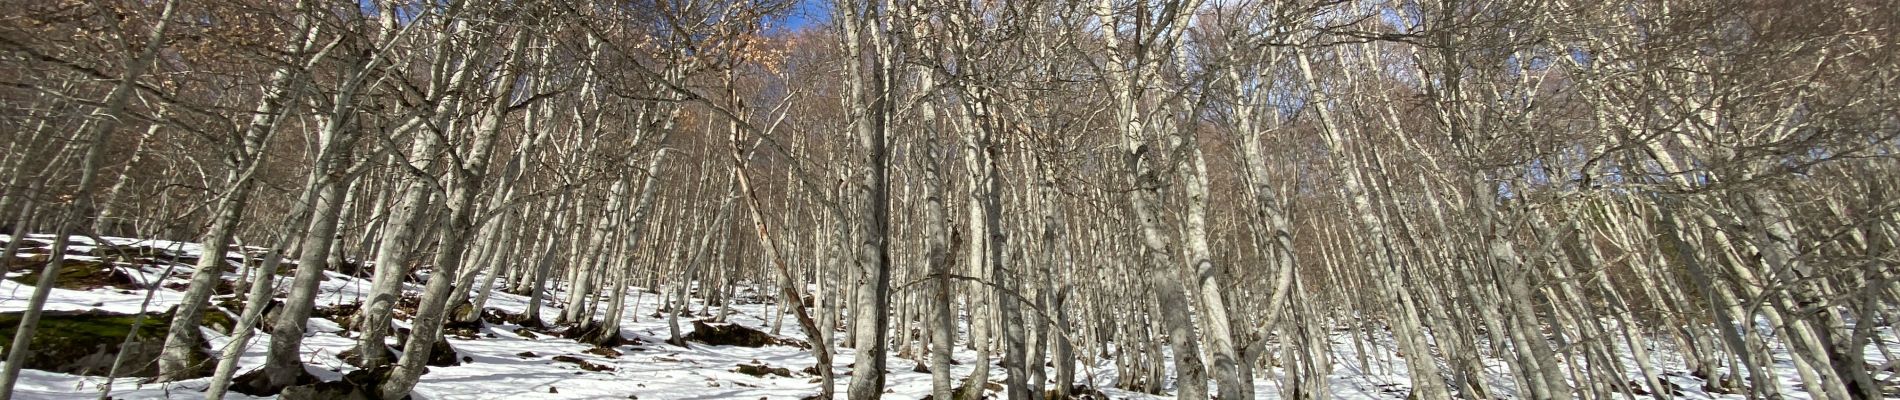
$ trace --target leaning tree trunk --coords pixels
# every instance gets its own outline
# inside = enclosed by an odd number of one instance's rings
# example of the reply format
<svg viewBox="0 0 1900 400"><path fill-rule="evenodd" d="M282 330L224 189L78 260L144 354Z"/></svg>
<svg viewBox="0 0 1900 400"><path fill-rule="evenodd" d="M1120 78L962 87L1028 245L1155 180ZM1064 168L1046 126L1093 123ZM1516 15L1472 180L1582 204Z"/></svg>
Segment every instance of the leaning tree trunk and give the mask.
<svg viewBox="0 0 1900 400"><path fill-rule="evenodd" d="M246 350L259 322L265 317L264 313L271 303L271 298L275 291L273 281L284 257L285 250L300 238L293 230L287 229L280 234L281 238L269 251L258 268L253 272L256 276L252 281L244 301L244 309L233 327L230 341L220 353L206 392L206 398L212 400L222 399L229 387L241 355ZM293 205L289 213L291 220L285 225L291 227L309 226L310 208L317 194L313 185L306 185L305 191Z"/></svg>
<svg viewBox="0 0 1900 400"><path fill-rule="evenodd" d="M814 370L820 374L822 384L818 398L831 399L835 396L831 370L833 362L829 347L825 342L825 334L805 309L803 292L795 284L795 280L766 224L766 220L759 207L759 200L751 185L746 160L739 149L740 135L735 129L733 140L734 175L747 206L755 232L775 272L775 278L780 290L780 308L791 308L801 329L812 344L811 348L815 359Z"/></svg>
<svg viewBox="0 0 1900 400"><path fill-rule="evenodd" d="M311 172L306 189L316 194L309 212L309 222L300 241L296 272L282 310L273 325L272 336L264 372L265 381L262 390L275 391L293 384L306 373L301 358L302 340L314 303L325 266L327 251L335 237L344 189L354 177L346 170L351 157L349 147L354 144L355 136L334 113L324 126L316 166ZM339 108L344 108L347 102L339 102Z"/></svg>
<svg viewBox="0 0 1900 400"><path fill-rule="evenodd" d="M406 159L399 159L397 165L401 179L401 198L388 213L378 243L369 295L355 319L355 323L362 330L356 344L357 358L352 360L358 367L369 368L389 363L386 338L390 332L394 308L402 294L405 278L408 274L415 242L428 230L422 225L430 220L431 209L430 200L438 192L432 170L438 154L447 144L443 143L446 133L424 128L412 132L413 138ZM433 112L420 118L435 119L429 124L450 129L450 117L462 102L460 96L452 95L468 88L476 63L469 62L443 72L449 75L445 82L430 89L429 97L437 100ZM441 51L434 63L441 65L464 56L474 59L483 59L485 50L477 50L474 55L451 54L450 41L469 31L468 21L449 22L450 28L438 34L436 48ZM453 276L431 275L451 280Z"/></svg>
<svg viewBox="0 0 1900 400"><path fill-rule="evenodd" d="M271 73L269 85L230 158L236 161L226 179L227 192L218 198L211 227L203 238L202 251L189 284L177 307L158 360L159 382L188 378L200 369L198 364L203 358L195 345L203 340L199 328L208 300L220 282L227 262L223 256L249 200L253 178L267 156L266 147L284 113L296 100L294 86L302 71L293 71L286 67L280 67ZM309 24L301 16L306 9L301 2L294 8L299 15L298 25L308 25L298 42L287 45L294 54L304 54L316 46L317 30L314 24Z"/></svg>
<svg viewBox="0 0 1900 400"><path fill-rule="evenodd" d="M358 109L355 104L357 91L366 85L368 79L386 59L384 54L373 54L360 65L352 65L347 78L330 100L331 108L322 119L316 158L306 183L306 190L315 193L309 212L309 222L298 244L298 264L289 293L273 328L261 389L274 392L292 384L307 373L301 361L301 345L307 322L310 317L329 251L336 238L345 190L360 172L351 168L353 161L353 147L360 136L352 122ZM385 19L383 28L385 32L393 31L393 21Z"/></svg>
<svg viewBox="0 0 1900 400"><path fill-rule="evenodd" d="M424 290L416 315L412 320L412 332L393 370L377 389L383 398L404 398L417 383L431 352L441 337L441 330L445 322L450 294L461 266L469 236L474 230L474 216L478 211L477 197L481 192L501 123L512 102L521 69L520 60L530 39L527 30L515 32L494 91L494 99L471 134L475 137L467 148L467 154L452 165L446 202L448 212L432 264L433 271Z"/></svg>
<svg viewBox="0 0 1900 400"><path fill-rule="evenodd" d="M544 325L541 310L547 296L545 288L551 270L561 250L560 244L566 242L560 239L562 232L555 230L553 223L564 220L562 215L571 197L565 193L558 196L558 200L546 212L543 232L539 235L545 244L540 253L540 258L534 263L533 270L529 275L529 301L520 324L524 326L539 327Z"/></svg>
<svg viewBox="0 0 1900 400"><path fill-rule="evenodd" d="M635 249L642 238L647 219L651 212L655 195L658 190L658 175L666 157L666 149L661 148L653 157L643 171L644 178L640 188L640 197L634 202L632 215L626 219L625 248L630 250ZM582 339L582 341L601 345L617 342L622 339L619 332L622 302L625 297L626 275L631 266L623 265L615 269L622 277L612 286L615 290L608 294L613 299L606 311L608 315L596 331L596 336ZM663 143L667 135L663 133L657 143Z"/></svg>
<svg viewBox="0 0 1900 400"><path fill-rule="evenodd" d="M1213 254L1208 242L1207 207L1209 199L1207 166L1198 141L1188 134L1188 171L1185 175L1188 203L1186 241L1190 270L1195 276L1191 286L1199 296L1198 306L1211 356L1211 367L1221 399L1251 399L1251 379L1244 379L1241 373L1240 359L1231 325L1233 320L1228 314L1224 292L1227 286L1219 279L1222 274L1213 262Z"/></svg>
<svg viewBox="0 0 1900 400"><path fill-rule="evenodd" d="M1342 156L1337 164L1341 167L1346 194L1350 197L1352 210L1370 242L1365 248L1373 265L1380 268L1375 286L1384 299L1392 301L1394 335L1398 336L1399 347L1405 354L1416 396L1420 398L1448 398L1449 392L1440 375L1415 309L1401 283L1407 273L1390 254L1393 250L1383 222L1373 205L1365 184L1362 170L1351 156ZM1312 68L1306 51L1295 50L1295 59L1301 77L1314 97L1325 101L1315 101L1315 109L1326 144L1333 153L1345 155L1356 154L1330 110L1329 100Z"/></svg>

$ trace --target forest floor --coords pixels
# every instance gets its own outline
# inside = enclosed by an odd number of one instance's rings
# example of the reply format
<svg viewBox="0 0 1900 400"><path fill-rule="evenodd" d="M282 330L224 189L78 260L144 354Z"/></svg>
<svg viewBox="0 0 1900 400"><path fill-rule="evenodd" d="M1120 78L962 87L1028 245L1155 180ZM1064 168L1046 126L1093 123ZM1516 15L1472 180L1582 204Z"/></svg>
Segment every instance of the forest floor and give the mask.
<svg viewBox="0 0 1900 400"><path fill-rule="evenodd" d="M670 325L658 310L660 296L632 287L621 333L638 344L618 346L611 353L572 340L528 331L510 324L486 324L473 339L450 336L448 341L466 362L450 367L431 367L414 391L419 399L793 399L817 394L817 378L801 371L813 366L811 353L799 347L775 344L762 347L714 346L693 342L687 348L666 344ZM132 263L114 262L137 285L80 290L54 289L45 309L75 311L98 309L117 313L164 312L177 303L192 268L158 259ZM1403 399L1409 390L1403 359L1397 356L1388 338L1368 344L1364 366L1349 334L1334 333L1334 370L1330 383L1335 399ZM356 340L334 321L313 317L303 344L304 361L311 373L325 380L335 380L354 368L339 359L338 354L353 347ZM97 399L103 378L25 369L14 398ZM115 399L200 398L209 378L143 385L137 378L119 378L109 395ZM917 399L930 393L931 377L912 360L891 356L886 399ZM361 302L370 282L328 270L316 305L323 307ZM1078 384L1093 383L1111 398L1145 399L1168 398L1113 389L1116 378L1112 359L1095 359L1077 369ZM734 301L727 321L771 332L776 307L743 300L752 293L743 288L740 301ZM13 281L27 272L11 270L0 284L0 313L25 310L34 287ZM193 258L203 252L192 243L106 238L119 246L146 246ZM1681 399L1742 398L1738 395L1713 395L1701 391L1701 381L1671 369L1667 378L1682 387ZM496 290L486 307L517 315L525 310L529 298ZM262 366L269 336L260 332L247 348L238 373ZM855 350L840 348L835 370L841 397ZM1254 383L1260 399L1278 398L1276 369ZM953 374L959 377L970 374L975 354L959 346ZM1796 388L1798 380L1785 354L1778 354L1781 387ZM737 371L741 365L762 365L768 368L783 368L789 377L769 373L757 377ZM1512 395L1502 363L1492 362L1500 398ZM777 336L801 341L806 337L788 316ZM1680 357L1657 342L1658 365L1680 366ZM69 254L99 254L91 240L77 239ZM231 343L228 337L212 329L205 329L211 346L218 350ZM112 260L126 257L73 255L76 260ZM562 310L545 306L541 314L549 321ZM691 318L680 317L680 330L691 332ZM991 368L991 381L1003 380L1001 368ZM706 307L696 299L690 310L697 316ZM420 293L420 285L408 284L407 295ZM147 290L156 279L157 287L147 303ZM1891 328L1882 328L1884 339L1893 339ZM29 239L49 242L51 237L35 235ZM276 280L282 294L288 278ZM232 271L224 278L234 282L240 277ZM406 318L397 320L398 327L407 327ZM233 392L229 398L253 398ZM213 303L232 297L221 294ZM0 241L14 240L1 234Z"/></svg>

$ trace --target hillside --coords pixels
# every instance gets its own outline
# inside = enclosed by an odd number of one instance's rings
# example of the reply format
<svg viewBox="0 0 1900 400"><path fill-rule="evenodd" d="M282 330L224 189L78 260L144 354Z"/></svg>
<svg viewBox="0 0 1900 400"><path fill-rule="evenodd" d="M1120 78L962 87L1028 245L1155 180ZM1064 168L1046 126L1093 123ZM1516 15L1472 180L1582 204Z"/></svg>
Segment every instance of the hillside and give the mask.
<svg viewBox="0 0 1900 400"><path fill-rule="evenodd" d="M630 288L622 334L635 343L603 349L561 337L562 327L532 329L494 320L467 334L446 337L462 363L447 367L431 367L413 393L422 399L791 399L808 397L817 392L811 357L796 338L804 337L796 324L787 323L774 330L773 299L749 288L732 303L725 322L776 333L786 343L749 347L689 341L685 347L668 344L668 323L655 294L644 288ZM201 257L203 249L194 243L104 237L121 249L148 248L159 256L96 256L110 253L89 238L74 238L69 274L116 275L130 279L73 279L69 285L55 290L45 309L52 312L100 310L112 313L164 312L175 303L191 267L173 261ZM1408 379L1388 340L1375 341L1368 366L1354 363L1359 356L1343 334L1336 334L1331 396L1341 399L1403 399ZM355 346L350 332L329 317L311 319L303 353L307 369L323 381L336 381L355 369L337 356ZM97 397L102 377L27 369L15 398L77 399ZM109 396L116 399L199 398L209 378L141 385L138 378L119 378ZM893 357L886 399L914 399L928 396L931 376L915 361ZM360 304L367 281L328 270L317 305L321 309ZM1077 385L1094 387L1113 399L1171 398L1115 389L1117 377L1111 360L1094 359ZM15 281L27 273L17 268L0 282L0 313L18 313L32 287ZM490 315L517 315L526 310L528 298L514 293L496 293L487 306ZM1712 396L1701 389L1702 381L1676 371L1668 375L1682 398L1743 398L1739 395ZM261 366L265 343L253 340L239 362L241 371ZM856 352L842 348L834 371L843 383ZM970 374L974 353L959 346L955 376ZM1263 398L1277 398L1272 372L1254 383ZM213 349L231 345L230 336L210 327L204 328ZM680 318L689 338L701 314ZM688 313L722 309L695 299ZM232 295L220 294L213 301L227 307L239 306ZM22 257L43 256L45 248L29 245ZM1002 381L1003 369L991 369L992 381ZM1793 385L1799 379L1784 371L1784 385ZM44 243L50 236L34 235L27 243ZM225 257L239 261L247 255L233 250ZM97 269L95 262L110 262L111 272ZM398 313L397 327L407 327L406 315ZM421 289L416 283L406 283L405 294ZM1498 387L1510 387L1509 380L1496 375ZM226 282L236 283L241 276L228 272ZM241 309L221 308L234 319ZM554 315L560 308L549 306L543 315ZM1883 336L1891 340L1891 327L1882 327ZM163 340L145 336L134 341ZM255 398L235 393L229 398ZM1516 398L1507 392L1499 398Z"/></svg>

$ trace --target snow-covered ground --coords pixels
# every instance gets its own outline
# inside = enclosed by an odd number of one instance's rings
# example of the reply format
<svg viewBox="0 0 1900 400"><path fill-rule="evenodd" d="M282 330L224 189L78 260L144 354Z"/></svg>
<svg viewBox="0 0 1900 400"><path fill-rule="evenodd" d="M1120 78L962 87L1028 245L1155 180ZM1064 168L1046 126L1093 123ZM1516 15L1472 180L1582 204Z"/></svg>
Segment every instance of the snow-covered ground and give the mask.
<svg viewBox="0 0 1900 400"><path fill-rule="evenodd" d="M734 370L739 364L759 364L799 371L815 363L806 349L784 346L754 348L693 344L689 349L665 344L668 328L667 319L654 317L660 297L631 287L621 333L642 343L615 348L623 355L610 357L587 353L593 346L544 334L531 338L515 334L519 326L488 324L475 341L449 337L449 343L470 361L454 367L431 367L415 390L418 399L796 399L818 393L816 377L796 372L790 377L745 375ZM1366 357L1369 365L1361 365L1350 336L1337 332L1332 339L1334 359L1330 387L1338 399L1402 399L1409 388L1402 358L1396 356L1388 338L1376 338ZM177 302L181 293L161 287L146 305L146 292L107 288L82 291L54 289L46 310L102 310L124 313L165 311ZM354 369L336 357L354 345L354 339L340 335L343 329L331 320L313 319L303 344L304 361L314 375L331 381ZM98 399L99 378L25 369L15 399ZM110 394L114 399L200 398L209 378L141 385L136 378L120 378ZM912 371L915 361L892 357L886 399L917 399L929 394L931 375ZM365 296L369 282L329 271L317 306L357 303ZM1092 382L1111 397L1135 399L1167 398L1113 389L1116 371L1111 360L1098 359L1077 368L1078 383ZM757 304L733 305L730 321L770 332L773 308ZM33 287L0 279L0 313L24 310ZM189 243L107 238L120 246L138 245L170 249L196 257L203 249ZM1700 380L1672 372L1668 378L1684 388L1684 399L1742 398L1734 395L1710 395L1700 391ZM514 313L524 312L529 299L497 290L486 306ZM268 338L261 333L247 348L239 373L262 366ZM840 396L850 377L845 375L856 354L853 349L840 349L835 364ZM1278 398L1277 370L1266 372L1255 384L1260 399ZM1782 388L1794 389L1798 380L1784 353L1778 355ZM1505 398L1514 392L1501 364L1493 362L1494 384ZM959 346L954 376L969 375L975 355ZM1679 357L1656 341L1657 364L1669 368L1681 365ZM609 371L585 371L573 363L553 360L555 356L568 356L613 368ZM162 276L167 267L146 266L129 272L144 283ZM179 265L161 283L183 284L191 268ZM779 336L802 340L806 336L787 317ZM206 333L214 349L231 344L227 337L207 328ZM550 319L561 311L551 306L540 311ZM1003 380L1001 368L991 368L992 381ZM75 238L80 251L97 243ZM681 330L693 329L687 318L681 318ZM421 290L412 283L406 290L412 296ZM1893 338L1891 328L1883 328L1883 338ZM1792 398L1807 398L1797 390L1790 390ZM1631 366L1631 381L1642 381ZM30 238L49 242L51 237L35 235ZM280 294L289 280L279 279ZM235 281L239 276L233 271L225 279ZM253 398L233 392L229 398ZM696 313L703 305L695 301L692 310Z"/></svg>

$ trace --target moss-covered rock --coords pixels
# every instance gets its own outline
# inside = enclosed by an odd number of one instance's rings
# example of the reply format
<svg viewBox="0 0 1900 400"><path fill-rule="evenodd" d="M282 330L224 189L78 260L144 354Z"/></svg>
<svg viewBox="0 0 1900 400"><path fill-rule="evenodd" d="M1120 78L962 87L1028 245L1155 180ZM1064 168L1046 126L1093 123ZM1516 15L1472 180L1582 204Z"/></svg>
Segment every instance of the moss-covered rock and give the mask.
<svg viewBox="0 0 1900 400"><path fill-rule="evenodd" d="M625 338L618 330L608 329L604 324L590 320L586 320L559 333L562 337L576 340L580 342L594 345L598 347L610 347L636 343Z"/></svg>
<svg viewBox="0 0 1900 400"><path fill-rule="evenodd" d="M377 400L381 398L377 389L387 378L392 367L385 365L374 368L356 370L345 374L342 380L293 386L284 389L281 393L280 399L285 400Z"/></svg>
<svg viewBox="0 0 1900 400"><path fill-rule="evenodd" d="M693 325L693 331L683 336L685 340L701 342L710 345L726 345L746 347L761 347L769 345L781 345L797 347L809 346L803 342L795 340L779 338L758 330L732 323L711 322L706 320L694 320Z"/></svg>
<svg viewBox="0 0 1900 400"><path fill-rule="evenodd" d="M20 239L18 248L23 250L28 249L42 249L50 247L50 243L45 241L30 239ZM4 240L0 240L0 249L10 245L11 245L11 242Z"/></svg>
<svg viewBox="0 0 1900 400"><path fill-rule="evenodd" d="M364 366L360 347L353 347L338 354L338 358L351 365L359 367ZM398 349L392 349L385 346L382 350L382 360L395 360L399 357Z"/></svg>
<svg viewBox="0 0 1900 400"><path fill-rule="evenodd" d="M213 288L213 294L217 296L228 296L237 294L237 290L233 281L225 280L220 279ZM177 282L176 281L166 283L162 285L165 289L183 292L189 290L189 284L186 282Z"/></svg>
<svg viewBox="0 0 1900 400"><path fill-rule="evenodd" d="M585 351L585 353L612 359L621 357L624 353L609 347L594 347Z"/></svg>
<svg viewBox="0 0 1900 400"><path fill-rule="evenodd" d="M157 375L156 361L172 318L170 314L124 314L96 310L84 311L50 311L43 313L30 346L25 368L82 375L103 376L109 372L113 361L119 352L127 352L127 358L118 372L118 376L152 377ZM20 312L0 313L0 337L12 337L22 316ZM201 359L193 361L195 365L208 365L209 345L201 342L198 346ZM136 338L129 344L123 343L135 321L142 317ZM207 376L210 368L201 368L197 373L187 373L185 377Z"/></svg>
<svg viewBox="0 0 1900 400"><path fill-rule="evenodd" d="M22 271L28 271L41 268L48 259L48 255L23 252L10 259L5 260L5 268L7 272Z"/></svg>
<svg viewBox="0 0 1900 400"><path fill-rule="evenodd" d="M229 335L233 333L233 329L237 321L237 316L228 310L212 307L214 308L204 311L201 323L202 327L210 328L225 335Z"/></svg>
<svg viewBox="0 0 1900 400"><path fill-rule="evenodd" d="M465 301L456 305L452 305L448 319L444 321L443 331L445 335L467 340L474 340L480 337L484 322L482 316L471 303Z"/></svg>
<svg viewBox="0 0 1900 400"><path fill-rule="evenodd" d="M199 261L198 257L189 256L181 252L167 249L141 245L126 245L122 246L98 246L91 249L88 254L106 259L130 262L150 262L159 261L189 265L194 265Z"/></svg>
<svg viewBox="0 0 1900 400"><path fill-rule="evenodd" d="M141 285L130 275L108 262L88 260L65 260L55 278L53 287L74 290L88 290L102 288L111 288L132 290L141 289ZM32 286L37 285L43 270L43 265L27 269L25 274L8 278L23 285Z"/></svg>
<svg viewBox="0 0 1900 400"><path fill-rule="evenodd" d="M439 338L433 344L425 365L439 367L445 367L456 366L461 364L457 353L447 340ZM395 330L398 342L394 348L397 353L401 352L406 346L411 334L411 329L402 328Z"/></svg>
<svg viewBox="0 0 1900 400"><path fill-rule="evenodd" d="M593 372L611 372L615 370L615 367L590 362L580 358L566 355L552 357L552 361L572 363L576 365L583 370Z"/></svg>
<svg viewBox="0 0 1900 400"><path fill-rule="evenodd" d="M496 325L509 324L517 324L525 320L525 314L518 314L495 308L484 308L480 317L484 323Z"/></svg>
<svg viewBox="0 0 1900 400"><path fill-rule="evenodd" d="M296 371L298 374L285 386L275 386L271 383L267 374L267 368L257 368L234 378L230 387L231 391L257 397L275 396L284 391L286 386L309 385L321 383L319 379L300 368Z"/></svg>

